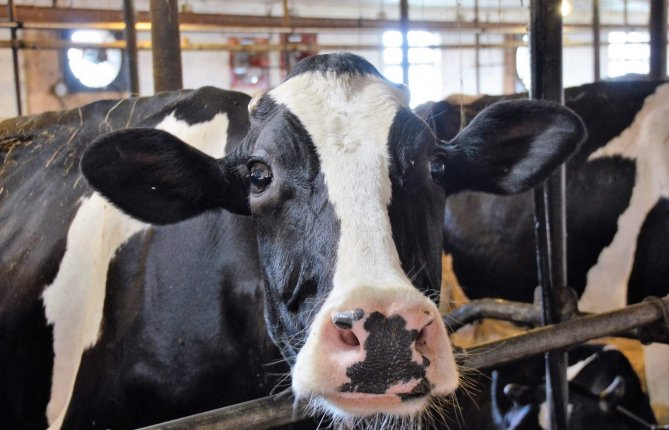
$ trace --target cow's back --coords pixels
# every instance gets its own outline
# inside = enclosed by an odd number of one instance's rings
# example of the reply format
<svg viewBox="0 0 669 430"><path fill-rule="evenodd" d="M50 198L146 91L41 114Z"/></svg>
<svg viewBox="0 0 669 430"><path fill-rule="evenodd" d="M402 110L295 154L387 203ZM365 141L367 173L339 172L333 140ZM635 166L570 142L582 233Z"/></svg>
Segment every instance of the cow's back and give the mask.
<svg viewBox="0 0 669 430"><path fill-rule="evenodd" d="M601 82L565 89L565 103L581 116L588 129L589 137L581 149L567 162L567 201L569 277L568 284L582 293L587 282L588 270L596 264L602 250L612 242L617 231L619 217L629 205L635 182L637 164L635 160L619 156L590 159L593 153L604 146L629 127L649 96L653 94L661 82L639 81L635 82ZM495 297L526 301L531 300L537 280L533 225L533 205L531 192L513 196L498 196L481 193L466 192L450 197L447 204L444 234L446 250L453 253L454 268L460 282L472 298ZM456 132L462 118L467 122L486 106L507 97L484 96L462 108L447 101L435 103L424 115L440 139L448 140ZM662 212L661 206L654 213Z"/></svg>

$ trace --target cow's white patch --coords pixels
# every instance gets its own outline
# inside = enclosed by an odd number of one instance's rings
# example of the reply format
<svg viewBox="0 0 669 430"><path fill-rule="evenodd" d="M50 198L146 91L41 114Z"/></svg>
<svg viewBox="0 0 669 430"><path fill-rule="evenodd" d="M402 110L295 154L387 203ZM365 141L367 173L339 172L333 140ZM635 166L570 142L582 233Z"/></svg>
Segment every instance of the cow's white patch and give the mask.
<svg viewBox="0 0 669 430"><path fill-rule="evenodd" d="M592 354L591 356L572 365L567 368L567 381L571 381L587 366L594 360L597 358L597 354Z"/></svg>
<svg viewBox="0 0 669 430"><path fill-rule="evenodd" d="M626 303L628 281L632 270L638 235L649 212L657 203L659 199L669 197L669 112L669 83L658 87L655 93L647 99L630 127L619 136L591 155L590 159L602 157L620 156L636 160L636 179L629 206L618 219L617 232L611 244L602 251L596 265L591 268L588 274L586 289L579 302L579 310L591 312L603 312L624 307ZM669 370L666 365L669 348L665 345L646 347L645 366L650 399L654 407L669 409Z"/></svg>
<svg viewBox="0 0 669 430"><path fill-rule="evenodd" d="M602 251L595 266L588 272L586 289L579 302L579 310L587 312L604 312L626 306L627 284L632 270L638 234L648 213L657 203L661 197L669 197L669 120L669 83L658 87L655 93L647 99L631 125L620 135L591 155L590 160L603 157L622 156L636 161L636 179L629 206L619 218L617 231L610 245Z"/></svg>
<svg viewBox="0 0 669 430"><path fill-rule="evenodd" d="M222 158L225 154L225 147L227 139L227 133L229 122L227 114L223 113L216 114L210 121L189 125L186 121L177 119L173 111L172 113L163 119L155 128L167 131L190 145L215 158Z"/></svg>
<svg viewBox="0 0 669 430"><path fill-rule="evenodd" d="M102 318L108 266L118 247L134 234L144 229L146 225L132 219L115 208L96 192L90 198L84 199L69 229L67 240L67 249L54 282L43 292L43 299L47 321L53 325L54 349L54 363L51 398L47 408L47 417L51 430L60 428L73 391L74 384L83 352L95 344L98 338Z"/></svg>
<svg viewBox="0 0 669 430"><path fill-rule="evenodd" d="M100 335L106 289L108 267L118 248L136 233L146 229L148 225L132 219L114 207L96 192L81 201L81 205L68 231L66 251L54 282L45 289L42 297L48 323L53 325L54 347L54 361L51 396L46 413L50 430L60 429L71 398L82 355L85 350L95 345ZM217 114L211 121L190 125L182 120L178 120L172 112L155 127L171 133L190 145L214 157L223 157L227 138L229 121L226 113Z"/></svg>
<svg viewBox="0 0 669 430"><path fill-rule="evenodd" d="M310 327L306 342L298 354L293 371L293 389L297 397L307 397L313 394L333 393L342 384L350 382L341 361L334 359L326 339L333 312L363 307L366 311L379 310L388 315L396 309L413 306L422 306L434 315L439 339L428 374L429 380L436 385L433 392L445 394L454 390L458 379L449 342L436 306L415 289L403 271L393 238L388 210L391 199L388 138L393 120L400 107L406 106L405 96L401 90L379 77L315 72L309 72L292 78L268 93L276 102L284 105L297 116L311 137L319 158L330 201L340 222L340 232L332 290ZM397 415L412 414L425 405L409 402L389 401L378 398L379 408L392 411ZM365 415L364 404L358 410L349 404L344 408ZM334 414L342 414L341 410L331 404L329 410ZM343 404L347 404L345 399L338 399Z"/></svg>

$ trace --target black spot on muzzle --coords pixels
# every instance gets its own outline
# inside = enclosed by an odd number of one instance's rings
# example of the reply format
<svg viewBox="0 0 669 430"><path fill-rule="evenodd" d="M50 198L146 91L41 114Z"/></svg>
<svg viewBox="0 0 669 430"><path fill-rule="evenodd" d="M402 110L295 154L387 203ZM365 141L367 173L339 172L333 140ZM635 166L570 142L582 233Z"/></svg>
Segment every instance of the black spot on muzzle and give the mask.
<svg viewBox="0 0 669 430"><path fill-rule="evenodd" d="M418 330L406 330L406 320L397 314L388 318L378 312L373 312L364 323L364 327L369 334L364 344L366 355L365 360L357 363L348 368L346 374L352 380L338 388L342 392L357 392L371 394L385 394L390 387L414 380L420 381L410 393L402 393L397 395L403 400L420 397L430 392L432 387L426 376L426 370L430 363L428 359L421 355L422 363L414 362L412 355L412 345L418 336Z"/></svg>

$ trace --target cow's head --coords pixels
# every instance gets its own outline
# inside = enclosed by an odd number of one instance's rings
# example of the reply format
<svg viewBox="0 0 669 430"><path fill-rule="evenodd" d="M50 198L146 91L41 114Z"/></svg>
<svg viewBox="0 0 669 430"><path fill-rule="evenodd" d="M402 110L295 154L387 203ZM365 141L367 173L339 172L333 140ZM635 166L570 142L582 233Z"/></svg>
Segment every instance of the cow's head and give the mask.
<svg viewBox="0 0 669 430"><path fill-rule="evenodd" d="M427 125L408 108L405 91L383 78L369 62L350 54L313 56L300 63L285 82L250 103L251 128L243 144L220 161L209 157L161 130L150 129L125 130L102 136L90 146L82 161L82 170L92 185L123 210L145 222L174 223L217 207L252 216L266 282L266 319L270 334L291 362L294 394L335 416L344 418L383 415L415 418L436 398L450 394L458 387L458 373L444 325L433 299L439 290L442 219L446 195L465 189L510 193L526 190L544 179L551 170L565 160L584 137L584 126L572 112L553 104L523 101L498 104L486 110L451 142L437 142Z"/></svg>

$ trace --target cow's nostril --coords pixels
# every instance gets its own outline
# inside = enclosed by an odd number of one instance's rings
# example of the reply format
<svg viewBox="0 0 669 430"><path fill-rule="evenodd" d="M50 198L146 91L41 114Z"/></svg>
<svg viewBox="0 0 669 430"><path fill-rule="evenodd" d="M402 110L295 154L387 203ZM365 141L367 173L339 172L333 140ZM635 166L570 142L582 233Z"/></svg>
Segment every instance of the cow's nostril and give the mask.
<svg viewBox="0 0 669 430"><path fill-rule="evenodd" d="M435 320L430 320L418 333L416 339L416 344L417 348L424 347L427 343L427 333L429 329L429 327L433 322Z"/></svg>
<svg viewBox="0 0 669 430"><path fill-rule="evenodd" d="M340 338L344 344L351 346L359 346L360 342L358 338L353 331L354 330L346 329L343 329L339 331Z"/></svg>
<svg viewBox="0 0 669 430"><path fill-rule="evenodd" d="M341 329L350 329L353 327L353 323L361 319L364 315L364 311L361 309L354 309L356 310L339 312L333 315L333 321L334 325Z"/></svg>
<svg viewBox="0 0 669 430"><path fill-rule="evenodd" d="M344 344L350 346L360 346L360 340L357 336L353 327L355 322L361 320L364 315L364 311L360 308L349 311L336 312L332 317L333 324L338 328L339 337Z"/></svg>

